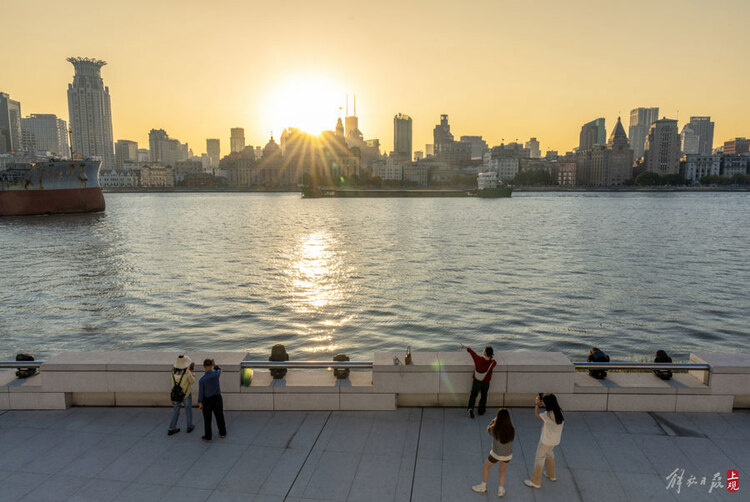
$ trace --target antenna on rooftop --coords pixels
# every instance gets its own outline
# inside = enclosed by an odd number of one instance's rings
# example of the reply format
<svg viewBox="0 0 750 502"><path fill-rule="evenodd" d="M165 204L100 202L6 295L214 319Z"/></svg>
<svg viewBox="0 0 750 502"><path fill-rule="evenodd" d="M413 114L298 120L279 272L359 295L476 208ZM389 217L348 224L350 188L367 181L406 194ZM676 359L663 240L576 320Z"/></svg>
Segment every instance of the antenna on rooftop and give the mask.
<svg viewBox="0 0 750 502"><path fill-rule="evenodd" d="M354 99L353 103L354 109L354 116L356 116L357 115L356 110L356 95L355 93L353 97Z"/></svg>
<svg viewBox="0 0 750 502"><path fill-rule="evenodd" d="M349 116L348 107L348 92L346 95L346 114L347 118Z"/></svg>

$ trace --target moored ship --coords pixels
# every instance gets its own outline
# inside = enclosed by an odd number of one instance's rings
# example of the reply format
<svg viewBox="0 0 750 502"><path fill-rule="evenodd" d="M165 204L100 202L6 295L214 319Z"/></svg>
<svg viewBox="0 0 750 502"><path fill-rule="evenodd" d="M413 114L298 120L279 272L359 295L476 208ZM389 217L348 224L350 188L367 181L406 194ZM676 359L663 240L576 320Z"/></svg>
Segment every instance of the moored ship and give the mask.
<svg viewBox="0 0 750 502"><path fill-rule="evenodd" d="M512 193L512 187L505 185L499 185L496 172L489 172L479 173L477 179L477 190L476 194L478 197L491 198L511 197Z"/></svg>
<svg viewBox="0 0 750 502"><path fill-rule="evenodd" d="M98 177L101 164L101 160L66 160L51 159L39 162L10 164L5 170L0 170L0 216L12 216L69 213L99 212L105 210L105 202Z"/></svg>

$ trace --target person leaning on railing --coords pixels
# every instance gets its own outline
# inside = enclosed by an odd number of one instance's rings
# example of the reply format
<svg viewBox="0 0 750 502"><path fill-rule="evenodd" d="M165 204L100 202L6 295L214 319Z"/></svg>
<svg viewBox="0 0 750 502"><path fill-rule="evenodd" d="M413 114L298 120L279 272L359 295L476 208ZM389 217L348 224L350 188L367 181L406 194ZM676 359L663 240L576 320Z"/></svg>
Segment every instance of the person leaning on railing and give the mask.
<svg viewBox="0 0 750 502"><path fill-rule="evenodd" d="M484 415L486 408L487 396L492 375L492 372L497 363L493 358L494 352L491 346L485 347L482 357L470 348L460 344L461 350L465 349L471 356L474 362L475 368L473 376L472 387L467 409L470 417L474 419L474 406L478 394L480 394L480 398L478 406L478 415Z"/></svg>

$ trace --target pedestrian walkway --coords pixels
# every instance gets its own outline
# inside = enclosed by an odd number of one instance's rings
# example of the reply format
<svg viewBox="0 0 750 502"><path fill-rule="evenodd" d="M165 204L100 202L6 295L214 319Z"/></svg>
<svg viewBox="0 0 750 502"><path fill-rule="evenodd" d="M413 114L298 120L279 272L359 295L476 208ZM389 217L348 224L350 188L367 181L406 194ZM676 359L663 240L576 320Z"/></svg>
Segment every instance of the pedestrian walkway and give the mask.
<svg viewBox="0 0 750 502"><path fill-rule="evenodd" d="M474 493L470 487L481 480L481 467L491 445L484 429L492 416L469 419L464 410L440 408L403 408L393 412L227 412L228 436L208 444L200 441L201 420L192 434L184 434L184 417L180 422L183 432L167 437L170 408L74 408L63 411L0 411L0 501L68 501L302 501L325 500L377 501L473 501L496 500L498 477L496 468L491 472L487 495ZM593 501L740 500L750 483L750 413L671 413L567 412L562 444L556 450L557 482L544 478L541 489L527 488L522 482L529 477L541 427L531 409L511 409L517 433L513 459L508 468L505 499L511 501ZM739 470L741 493L726 492L727 470ZM710 489L715 472L721 475L721 488Z"/></svg>

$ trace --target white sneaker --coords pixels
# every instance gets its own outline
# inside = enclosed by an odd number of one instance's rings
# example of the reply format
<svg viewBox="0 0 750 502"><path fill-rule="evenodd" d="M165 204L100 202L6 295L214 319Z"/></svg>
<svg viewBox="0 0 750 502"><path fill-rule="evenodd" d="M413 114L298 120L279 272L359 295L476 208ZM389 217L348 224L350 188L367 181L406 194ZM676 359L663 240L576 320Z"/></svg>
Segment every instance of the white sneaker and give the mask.
<svg viewBox="0 0 750 502"><path fill-rule="evenodd" d="M541 485L534 484L532 481L527 479L528 480L524 480L524 484L529 487L538 488L542 487L541 486Z"/></svg>
<svg viewBox="0 0 750 502"><path fill-rule="evenodd" d="M552 481L556 481L556 477L550 477L545 471L544 476L546 477Z"/></svg>
<svg viewBox="0 0 750 502"><path fill-rule="evenodd" d="M505 488L501 486L498 489L498 497L503 497L505 494Z"/></svg>
<svg viewBox="0 0 750 502"><path fill-rule="evenodd" d="M472 489L474 492L481 493L486 493L486 485L480 484L472 487Z"/></svg>

